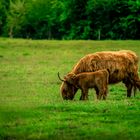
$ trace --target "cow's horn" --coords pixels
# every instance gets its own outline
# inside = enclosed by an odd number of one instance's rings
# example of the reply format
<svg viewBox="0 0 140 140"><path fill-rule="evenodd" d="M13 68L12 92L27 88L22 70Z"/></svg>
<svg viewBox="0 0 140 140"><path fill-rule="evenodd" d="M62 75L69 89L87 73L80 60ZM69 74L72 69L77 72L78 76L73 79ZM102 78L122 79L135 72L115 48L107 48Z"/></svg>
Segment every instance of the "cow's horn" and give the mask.
<svg viewBox="0 0 140 140"><path fill-rule="evenodd" d="M60 74L59 76L59 71L58 73L58 77L61 81L65 82L65 80L61 79Z"/></svg>

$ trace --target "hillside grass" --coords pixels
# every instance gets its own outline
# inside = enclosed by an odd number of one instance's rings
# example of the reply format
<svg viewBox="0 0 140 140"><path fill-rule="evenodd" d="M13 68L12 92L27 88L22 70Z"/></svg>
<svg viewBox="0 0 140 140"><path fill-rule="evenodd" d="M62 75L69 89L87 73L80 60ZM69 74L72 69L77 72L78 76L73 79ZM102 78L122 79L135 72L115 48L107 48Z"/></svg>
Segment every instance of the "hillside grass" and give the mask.
<svg viewBox="0 0 140 140"><path fill-rule="evenodd" d="M121 83L113 85L109 85L109 94L106 101L97 101L94 90L90 90L88 101L79 101L80 92L79 90L73 101L63 101L59 90L61 83L58 79L57 72L60 72L62 77L69 72L80 58L89 53L93 53L98 51L127 49L135 51L139 57L140 55L140 41L133 41L129 40L125 41L90 41L92 40L84 41L58 41L54 40L50 41L44 40L32 40L14 39L0 38L0 140L32 140L47 139L52 140L56 139L65 140L93 139L114 140L123 139L132 140L140 138L140 93L138 90L136 97L126 98L126 87Z"/></svg>

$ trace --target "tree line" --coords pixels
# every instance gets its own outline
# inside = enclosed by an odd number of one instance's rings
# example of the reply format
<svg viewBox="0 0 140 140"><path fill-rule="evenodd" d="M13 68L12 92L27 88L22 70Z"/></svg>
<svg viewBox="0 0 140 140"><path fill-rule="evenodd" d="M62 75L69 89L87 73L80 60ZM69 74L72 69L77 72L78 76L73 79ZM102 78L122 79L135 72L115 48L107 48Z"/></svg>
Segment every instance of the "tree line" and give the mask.
<svg viewBox="0 0 140 140"><path fill-rule="evenodd" d="M0 36L20 38L45 39L96 39L94 40L101 39L140 39L140 0L0 0Z"/></svg>

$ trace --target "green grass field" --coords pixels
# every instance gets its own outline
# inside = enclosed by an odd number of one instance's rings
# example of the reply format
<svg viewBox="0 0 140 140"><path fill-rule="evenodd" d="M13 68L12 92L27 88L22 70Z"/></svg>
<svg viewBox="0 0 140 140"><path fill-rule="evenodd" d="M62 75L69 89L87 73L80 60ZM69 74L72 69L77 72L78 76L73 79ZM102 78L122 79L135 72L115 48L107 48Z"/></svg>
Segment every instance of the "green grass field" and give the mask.
<svg viewBox="0 0 140 140"><path fill-rule="evenodd" d="M98 101L93 90L90 90L88 101L79 101L80 91L76 94L74 101L63 101L59 90L61 83L58 79L57 72L60 72L61 76L62 76L68 73L80 58L89 53L93 53L99 51L129 49L135 51L139 57L140 55L140 41L66 41L49 41L45 40L39 41L16 39L12 39L0 38L0 140L37 140L41 139L48 140L81 140L79 139L85 140L89 139L94 140L131 140L140 139L140 93L138 90L136 97L131 97L129 100L126 96L126 87L121 83L114 85L109 85L109 94L106 101Z"/></svg>

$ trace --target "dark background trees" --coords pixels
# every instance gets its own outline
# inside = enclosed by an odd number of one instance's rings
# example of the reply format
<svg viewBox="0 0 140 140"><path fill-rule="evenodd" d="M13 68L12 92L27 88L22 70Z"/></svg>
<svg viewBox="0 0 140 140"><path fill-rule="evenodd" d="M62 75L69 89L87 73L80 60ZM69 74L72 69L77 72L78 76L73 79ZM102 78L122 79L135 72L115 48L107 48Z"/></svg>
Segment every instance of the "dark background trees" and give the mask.
<svg viewBox="0 0 140 140"><path fill-rule="evenodd" d="M140 39L140 0L80 0L23 0L0 0L0 35L10 37L17 37L37 39L96 39Z"/></svg>

